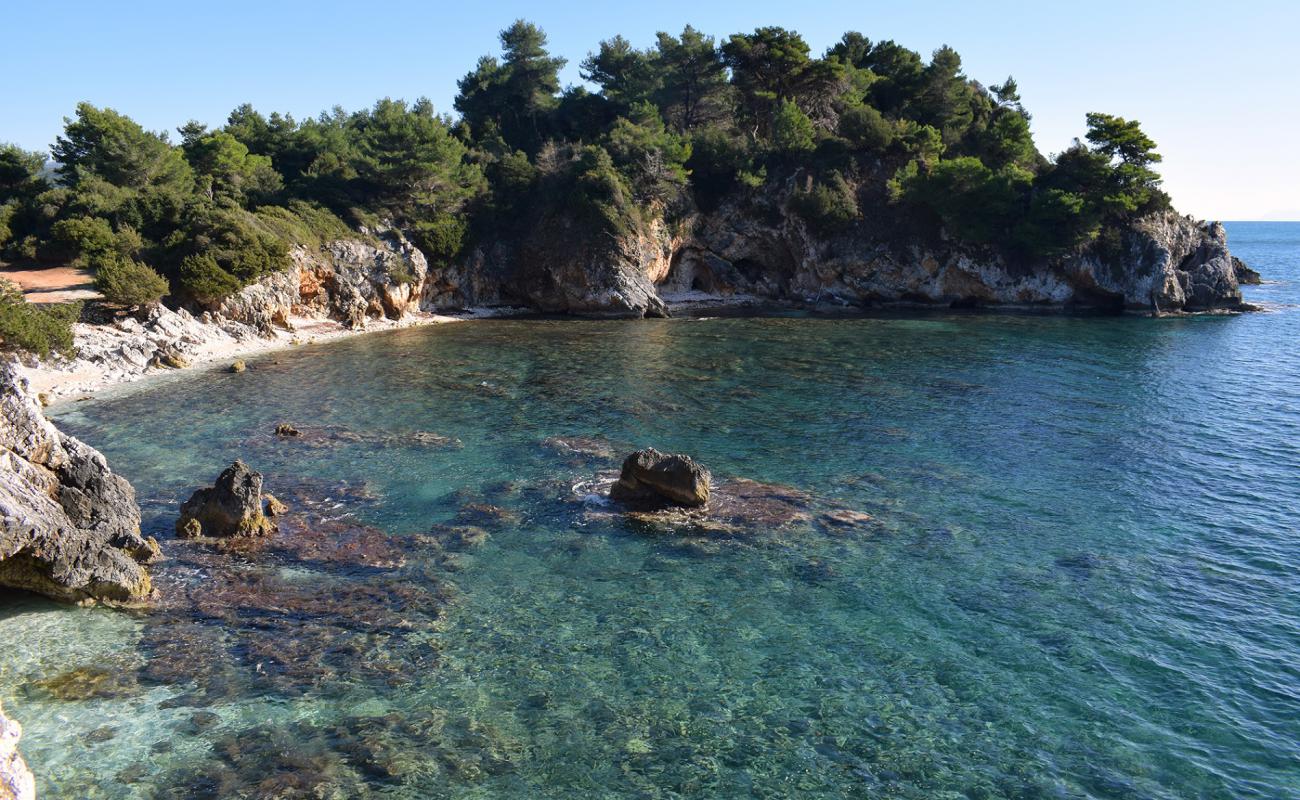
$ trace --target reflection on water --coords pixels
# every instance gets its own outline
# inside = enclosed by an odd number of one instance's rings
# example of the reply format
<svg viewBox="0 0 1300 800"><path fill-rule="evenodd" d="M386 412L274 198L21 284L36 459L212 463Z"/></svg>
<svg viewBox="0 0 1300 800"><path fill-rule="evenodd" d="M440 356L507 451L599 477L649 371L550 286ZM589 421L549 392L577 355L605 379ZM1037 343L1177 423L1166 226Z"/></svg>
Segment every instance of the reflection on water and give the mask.
<svg viewBox="0 0 1300 800"><path fill-rule="evenodd" d="M1296 313L1287 307L1266 315L1169 319L946 315L919 318L486 322L393 332L253 359L242 376L219 373L58 409L62 424L101 448L139 490L148 527L172 556L157 572L166 599L151 615L69 610L24 598L4 600L0 700L26 726L25 752L47 797L938 797L1275 798L1298 793L1295 742L1300 739L1297 456ZM725 535L656 528L608 514L573 489L616 467L621 453L643 444L692 453L721 477L774 484L808 511ZM225 553L169 539L177 501L237 456L259 468L296 514L268 550ZM1268 275L1299 278L1292 232L1237 226L1234 248ZM1257 298L1284 305L1299 295L1288 282L1253 289ZM273 435L280 421L315 434L288 441Z"/></svg>

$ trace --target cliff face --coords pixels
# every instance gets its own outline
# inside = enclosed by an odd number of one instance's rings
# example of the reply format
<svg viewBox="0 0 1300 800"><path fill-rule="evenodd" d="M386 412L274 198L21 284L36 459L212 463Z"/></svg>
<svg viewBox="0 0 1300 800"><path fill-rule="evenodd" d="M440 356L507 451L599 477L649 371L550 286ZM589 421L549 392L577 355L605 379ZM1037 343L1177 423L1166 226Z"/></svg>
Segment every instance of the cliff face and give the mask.
<svg viewBox="0 0 1300 800"><path fill-rule="evenodd" d="M101 453L56 429L44 416L36 399L11 363L0 364L0 586L28 590L67 602L129 604L143 601L152 592L146 565L158 556L157 542L140 537L140 514L131 485L111 471Z"/></svg>
<svg viewBox="0 0 1300 800"><path fill-rule="evenodd" d="M432 274L424 292L424 307L431 310L500 305L519 306L542 312L601 317L625 317L666 316L667 309L654 284L667 274L678 243L662 218L655 218L617 236L590 228L560 214L534 226L526 235L499 240L475 249L460 265Z"/></svg>
<svg viewBox="0 0 1300 800"><path fill-rule="evenodd" d="M994 252L949 243L903 246L871 236L863 225L829 238L815 236L794 216L758 216L730 206L701 219L692 238L682 247L661 287L667 293L698 292L721 296L743 294L779 300L835 302L853 306L906 303L946 306L1023 306L1194 311L1240 308L1241 297L1222 225L1205 225L1171 213L1146 218L1120 233L1120 250L1104 256L1093 250L1039 263L1013 265Z"/></svg>
<svg viewBox="0 0 1300 800"><path fill-rule="evenodd" d="M1109 247L1098 245L1067 256L1031 263L1012 263L995 251L945 240L923 244L891 229L887 214L866 217L844 231L829 236L816 233L788 208L788 193L772 189L681 221L671 228L660 217L622 234L592 233L568 219L551 219L521 236L508 236L477 248L460 265L431 271L423 291L422 307L437 310L478 305L516 305L540 311L598 316L658 316L673 300L720 301L736 297L791 303L827 303L855 307L901 304L965 307L1024 307L1167 311L1201 311L1242 308L1237 276L1244 273L1229 253L1223 228L1167 212L1144 218L1110 237Z"/></svg>
<svg viewBox="0 0 1300 800"><path fill-rule="evenodd" d="M359 240L344 240L327 243L319 252L299 245L290 250L291 269L267 277L227 299L216 311L219 317L249 326L264 334L274 330L288 328L290 316L320 316L339 320L354 328L364 328L367 320L381 318L397 319L418 308L429 270L424 254L397 233L387 233L375 238L374 242Z"/></svg>

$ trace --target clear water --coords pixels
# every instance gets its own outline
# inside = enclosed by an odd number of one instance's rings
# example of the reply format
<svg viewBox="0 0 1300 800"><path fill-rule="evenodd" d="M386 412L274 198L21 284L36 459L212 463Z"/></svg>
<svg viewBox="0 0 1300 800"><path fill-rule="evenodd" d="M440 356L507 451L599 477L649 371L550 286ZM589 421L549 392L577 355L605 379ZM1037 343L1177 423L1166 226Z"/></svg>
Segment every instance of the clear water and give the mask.
<svg viewBox="0 0 1300 800"><path fill-rule="evenodd" d="M1229 227L1233 249L1273 282L1246 290L1269 314L1165 319L951 314L830 320L798 317L627 322L497 321L393 332L262 357L243 376L213 372L58 409L61 424L103 450L139 490L147 522L173 558L155 571L169 601L155 614L70 610L19 596L0 598L0 700L27 728L23 747L45 797L360 797L1300 798L1300 337L1300 225L1236 223ZM815 523L715 539L658 530L610 516L572 487L617 463L543 446L550 436L606 437L619 452L639 444L692 453L718 473L803 489L816 505L868 512L875 522L852 530ZM223 555L169 538L176 502L238 455L268 475L321 536L272 553ZM500 507L485 544L459 549L438 531L471 501ZM48 681L82 667L90 690L59 693ZM303 426L312 441L279 442L269 433L282 420ZM410 441L414 430L459 438L461 448Z"/></svg>

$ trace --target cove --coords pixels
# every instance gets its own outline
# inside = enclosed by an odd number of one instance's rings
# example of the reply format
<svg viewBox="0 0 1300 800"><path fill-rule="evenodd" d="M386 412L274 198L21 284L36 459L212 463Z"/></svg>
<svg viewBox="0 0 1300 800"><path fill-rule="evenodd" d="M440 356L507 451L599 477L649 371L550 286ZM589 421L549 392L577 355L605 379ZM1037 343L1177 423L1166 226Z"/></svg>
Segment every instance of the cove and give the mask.
<svg viewBox="0 0 1300 800"><path fill-rule="evenodd" d="M0 700L25 727L24 753L48 797L392 796L397 797L1281 797L1294 793L1300 603L1296 591L1297 359L1295 227L1233 228L1234 248L1275 282L1252 291L1270 314L1169 319L953 314L832 319L804 316L623 321L499 320L391 332L256 357L242 375L215 372L57 407L58 425L99 448L139 492L146 534L158 535L171 559L153 571L175 602L149 613L73 611L32 599L6 598ZM847 530L817 523L716 538L647 527L609 514L581 490L635 446L690 452L721 477L760 480L872 518ZM314 526L289 553L221 556L170 538L177 504L236 457L247 461ZM287 442L273 434L282 421L317 435ZM479 529L486 538L449 537L450 528Z"/></svg>

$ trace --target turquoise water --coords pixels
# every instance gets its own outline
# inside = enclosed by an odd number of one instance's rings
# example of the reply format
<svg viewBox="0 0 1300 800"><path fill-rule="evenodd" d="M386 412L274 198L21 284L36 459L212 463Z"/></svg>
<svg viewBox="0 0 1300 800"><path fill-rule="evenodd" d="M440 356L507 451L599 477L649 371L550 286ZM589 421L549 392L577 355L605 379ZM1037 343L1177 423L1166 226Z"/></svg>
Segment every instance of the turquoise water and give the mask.
<svg viewBox="0 0 1300 800"><path fill-rule="evenodd" d="M1164 319L955 314L913 317L479 322L381 334L252 359L245 375L210 373L58 409L60 424L96 446L138 487L146 522L172 558L154 572L166 600L151 614L69 610L27 598L1 599L0 702L26 726L24 749L45 797L451 797L1280 798L1300 796L1300 356L1300 224L1230 224L1232 248L1273 282L1246 291L1268 314ZM618 460L556 445L552 437L600 438L582 451L650 446L693 453L718 475L778 484L811 516L777 527L763 521L723 537L626 521L585 494ZM177 503L237 456L249 461L300 514L268 552L224 554L169 538ZM842 527L821 516L832 508L868 513L872 522ZM270 435L285 420L305 431L297 442Z"/></svg>

